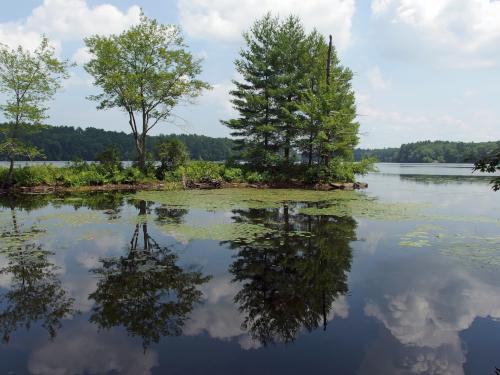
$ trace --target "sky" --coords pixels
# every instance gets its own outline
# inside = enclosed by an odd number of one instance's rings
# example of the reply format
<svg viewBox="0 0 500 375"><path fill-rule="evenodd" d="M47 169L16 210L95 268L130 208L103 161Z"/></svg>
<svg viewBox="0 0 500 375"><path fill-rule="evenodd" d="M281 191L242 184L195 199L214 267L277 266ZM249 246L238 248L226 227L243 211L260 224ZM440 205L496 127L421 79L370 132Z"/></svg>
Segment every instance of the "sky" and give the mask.
<svg viewBox="0 0 500 375"><path fill-rule="evenodd" d="M190 50L194 55L203 59L203 72L201 77L213 86L192 104L184 104L175 109L173 118L155 129L156 133L177 133L202 134L216 137L229 136L229 130L219 122L237 116L230 103L231 80L237 77L233 63L244 46L241 35L253 21L269 11L281 16L292 14L301 17L307 30L315 28L325 35L332 34L342 63L354 71L353 87L355 91L360 125L360 146L365 148L396 147L404 143L422 140L483 141L500 140L500 0L238 0L85 0L27 0L17 1L1 0L0 27L0 42L14 47L20 44L27 48L35 48L42 33L48 36L60 57L77 62L63 88L50 103L48 124L82 127L93 127L129 132L127 115L119 110L97 111L95 102L91 102L85 97L99 92L81 66L90 58L84 47L83 38L92 35L118 33L138 22L141 7L146 15L163 23L180 25Z"/></svg>

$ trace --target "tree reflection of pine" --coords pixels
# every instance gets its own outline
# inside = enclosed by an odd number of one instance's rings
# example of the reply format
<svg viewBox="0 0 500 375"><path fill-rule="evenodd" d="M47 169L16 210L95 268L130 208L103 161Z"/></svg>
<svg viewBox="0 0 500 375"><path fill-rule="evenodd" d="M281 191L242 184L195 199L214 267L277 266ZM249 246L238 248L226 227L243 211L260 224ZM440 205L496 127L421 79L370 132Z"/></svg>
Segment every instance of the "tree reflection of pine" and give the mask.
<svg viewBox="0 0 500 375"><path fill-rule="evenodd" d="M77 312L72 308L74 301L62 287L60 282L56 275L57 267L47 259L54 254L43 249L41 245L22 241L23 238L29 238L29 232L36 230L22 231L16 217L16 211L12 206L12 230L2 233L2 237L17 241L17 245L2 249L2 253L8 260L8 265L0 270L0 274L6 274L11 276L11 283L6 293L0 296L0 305L3 309L0 313L0 331L4 342L8 343L13 332L23 326L29 329L34 322L42 321L42 327L48 331L51 338L55 337L63 319Z"/></svg>
<svg viewBox="0 0 500 375"><path fill-rule="evenodd" d="M274 233L261 236L251 241L243 239L229 242L231 247L239 250L235 260L230 269L235 281L243 284L235 299L245 317L243 328L248 330L253 338L265 345L269 343L294 341L302 328L311 331L322 325L326 330L327 318L335 300L348 292L347 274L350 269L352 254L350 242L355 239L356 221L350 217L309 216L297 214L287 204L281 209L261 209L235 210L233 219L237 222L261 223L274 229Z"/></svg>
<svg viewBox="0 0 500 375"><path fill-rule="evenodd" d="M195 304L199 303L203 294L196 288L210 279L198 270L185 270L176 264L178 257L166 247L161 246L149 235L147 221L136 224L127 256L103 259L101 268L93 270L100 278L96 291L88 297L95 301L90 320L101 328L108 329L117 326L124 326L130 335L142 337L145 350L153 342L158 342L162 336L181 335L183 326ZM139 206L141 216L146 214L147 206L146 202L142 201Z"/></svg>

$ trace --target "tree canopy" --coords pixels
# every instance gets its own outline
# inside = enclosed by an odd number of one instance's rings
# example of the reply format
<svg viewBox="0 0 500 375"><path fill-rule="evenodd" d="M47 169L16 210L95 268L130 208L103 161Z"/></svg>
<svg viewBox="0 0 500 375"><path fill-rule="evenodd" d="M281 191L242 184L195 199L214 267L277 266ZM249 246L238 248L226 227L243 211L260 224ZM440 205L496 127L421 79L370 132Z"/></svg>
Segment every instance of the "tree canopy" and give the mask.
<svg viewBox="0 0 500 375"><path fill-rule="evenodd" d="M39 125L47 116L46 102L50 100L61 86L61 80L68 77L67 70L70 64L66 61L61 61L56 58L54 48L50 46L48 39L44 36L39 46L35 51L29 51L20 46L16 50L0 44L0 93L5 94L5 102L0 105L0 109L9 123L2 128L4 135L0 148L0 154L10 161L10 169L9 173L11 177L15 158L24 157L32 158L38 154L37 149L19 139L22 134L30 131L30 125Z"/></svg>
<svg viewBox="0 0 500 375"><path fill-rule="evenodd" d="M188 52L178 26L159 24L156 20L148 18L142 13L139 23L118 35L104 36L96 35L85 39L85 43L93 57L85 66L85 70L94 78L94 84L100 87L102 93L89 97L98 102L98 109L119 108L128 114L130 127L133 134L140 168L145 171L146 155L146 136L156 125L169 119L175 106L182 101L197 97L205 89L211 88L208 84L196 78L201 72L201 63Z"/></svg>
<svg viewBox="0 0 500 375"><path fill-rule="evenodd" d="M137 160L137 155L134 145L135 141L133 135L129 133L112 131L90 127L84 129L66 126L45 126L32 133L23 134L20 139L25 142L31 144L42 152L45 157L33 156L32 160L69 161L77 159L90 161L96 160L96 156L110 146L116 146L123 160ZM176 139L185 144L192 159L196 160L200 159L210 161L224 161L234 156L234 140L227 138L217 138L193 134L166 134L147 137L147 151L153 153L157 145ZM0 142L6 137L1 131L9 125L0 123ZM18 157L18 160L26 160L26 157Z"/></svg>
<svg viewBox="0 0 500 375"><path fill-rule="evenodd" d="M335 179L339 177L337 169L351 166L353 148L358 143L355 100L351 84L352 76L350 69L341 65L331 41L327 43L324 37L315 31L307 34L299 18L291 16L283 20L268 14L255 22L244 36L246 44L235 63L236 69L243 79L234 82L236 88L231 92L233 106L239 112L239 117L222 122L230 128L245 161L255 170L274 172L278 170L285 173L285 179L297 177L301 174L314 181ZM302 168L297 169L297 161L302 161Z"/></svg>
<svg viewBox="0 0 500 375"><path fill-rule="evenodd" d="M423 141L412 143L404 144L399 148L369 149L355 149L355 158L359 160L364 157L374 156L381 162L420 163L444 162L445 163L471 163L477 160L484 158L495 150L500 144L500 142L461 142L439 141Z"/></svg>

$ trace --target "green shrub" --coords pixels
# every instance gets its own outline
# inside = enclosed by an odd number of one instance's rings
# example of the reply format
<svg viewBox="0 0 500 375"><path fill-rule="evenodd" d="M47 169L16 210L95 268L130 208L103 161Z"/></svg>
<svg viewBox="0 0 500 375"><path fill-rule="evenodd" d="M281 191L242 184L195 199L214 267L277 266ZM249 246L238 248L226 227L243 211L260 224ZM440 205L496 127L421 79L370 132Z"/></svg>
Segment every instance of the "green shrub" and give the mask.
<svg viewBox="0 0 500 375"><path fill-rule="evenodd" d="M44 165L26 166L14 169L13 176L13 184L20 186L30 186L45 185L54 184L55 180L56 168L50 165Z"/></svg>
<svg viewBox="0 0 500 375"><path fill-rule="evenodd" d="M222 164L218 164L213 162L201 161L191 161L185 168L185 176L187 180L195 182L223 181L224 165Z"/></svg>
<svg viewBox="0 0 500 375"><path fill-rule="evenodd" d="M233 168L235 167L230 168L226 167L224 170L223 175L224 180L230 182L241 182L244 180L244 176L243 171L239 168Z"/></svg>
<svg viewBox="0 0 500 375"><path fill-rule="evenodd" d="M265 175L258 172L248 172L245 177L246 181L250 183L262 183L262 182L266 181L265 176Z"/></svg>
<svg viewBox="0 0 500 375"><path fill-rule="evenodd" d="M116 145L108 145L105 150L100 153L96 155L95 160L97 160L102 167L108 172L112 172L123 169L122 163L121 162L121 158L120 151Z"/></svg>
<svg viewBox="0 0 500 375"><path fill-rule="evenodd" d="M177 139L173 139L156 145L156 157L161 163L156 170L156 177L161 180L165 178L165 174L168 172L172 172L179 168L179 167L184 166L188 163L190 157L189 152L185 144L181 141Z"/></svg>

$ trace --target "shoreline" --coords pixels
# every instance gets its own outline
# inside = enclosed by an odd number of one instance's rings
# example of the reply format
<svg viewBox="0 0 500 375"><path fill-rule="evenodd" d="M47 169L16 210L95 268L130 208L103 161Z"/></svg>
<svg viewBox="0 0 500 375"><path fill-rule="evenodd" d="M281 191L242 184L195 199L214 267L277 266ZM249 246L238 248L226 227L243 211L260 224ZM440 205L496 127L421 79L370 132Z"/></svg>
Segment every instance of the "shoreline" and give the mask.
<svg viewBox="0 0 500 375"><path fill-rule="evenodd" d="M272 189L297 189L326 191L335 190L344 190L348 191L364 189L368 187L368 184L361 182L347 183L343 182L333 183L325 183L309 184L297 182L275 183L249 183L245 182L239 183L214 181L210 182L189 182L185 184L179 183L168 183L160 182L154 183L91 185L76 187L67 187L60 185L44 185L21 187L23 186L16 186L8 188L0 188L0 194L41 194L64 193L95 192L130 191L167 190L193 190L216 189L239 188Z"/></svg>

